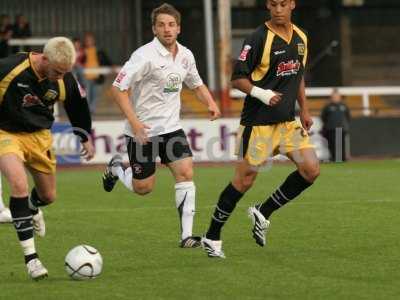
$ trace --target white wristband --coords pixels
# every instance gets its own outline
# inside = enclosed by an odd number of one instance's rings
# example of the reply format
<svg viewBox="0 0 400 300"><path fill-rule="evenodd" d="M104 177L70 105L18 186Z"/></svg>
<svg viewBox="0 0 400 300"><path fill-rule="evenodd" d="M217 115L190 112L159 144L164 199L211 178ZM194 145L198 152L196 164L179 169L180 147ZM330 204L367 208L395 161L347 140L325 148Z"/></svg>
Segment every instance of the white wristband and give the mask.
<svg viewBox="0 0 400 300"><path fill-rule="evenodd" d="M256 86L252 86L254 87L251 89L250 95L258 99L267 105L271 104L270 103L270 100L276 95L272 90L268 89L267 90L260 88Z"/></svg>

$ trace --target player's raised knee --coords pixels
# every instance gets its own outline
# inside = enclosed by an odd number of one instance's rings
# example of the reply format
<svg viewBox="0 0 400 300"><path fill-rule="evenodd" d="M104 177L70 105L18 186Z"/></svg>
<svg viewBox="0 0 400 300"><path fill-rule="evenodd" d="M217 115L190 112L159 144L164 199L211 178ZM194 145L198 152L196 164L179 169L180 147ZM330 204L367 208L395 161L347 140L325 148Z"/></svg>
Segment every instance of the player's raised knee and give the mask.
<svg viewBox="0 0 400 300"><path fill-rule="evenodd" d="M234 187L239 191L243 193L250 189L252 186L254 182L255 178L254 176L245 176L243 177L239 177L234 179L233 182L232 181Z"/></svg>
<svg viewBox="0 0 400 300"><path fill-rule="evenodd" d="M47 203L47 204L51 204L51 203L55 202L56 198L56 191L47 191L39 195L41 201Z"/></svg>
<svg viewBox="0 0 400 300"><path fill-rule="evenodd" d="M313 183L317 178L320 174L320 168L319 163L314 163L306 166L302 171L303 171L302 174L308 182Z"/></svg>
<svg viewBox="0 0 400 300"><path fill-rule="evenodd" d="M136 186L135 185L134 190L136 194L144 196L145 195L151 193L152 189L151 187L143 186L136 187L138 186Z"/></svg>
<svg viewBox="0 0 400 300"><path fill-rule="evenodd" d="M153 190L153 184L145 182L139 182L135 181L133 185L134 192L139 195L145 195L149 193Z"/></svg>
<svg viewBox="0 0 400 300"><path fill-rule="evenodd" d="M192 168L188 168L183 170L182 170L179 175L176 176L176 180L179 182L181 182L192 181L193 177L193 170Z"/></svg>
<svg viewBox="0 0 400 300"><path fill-rule="evenodd" d="M255 179L253 176L244 176L246 177L242 178L242 185L243 187L246 191L251 188L254 182L254 178Z"/></svg>

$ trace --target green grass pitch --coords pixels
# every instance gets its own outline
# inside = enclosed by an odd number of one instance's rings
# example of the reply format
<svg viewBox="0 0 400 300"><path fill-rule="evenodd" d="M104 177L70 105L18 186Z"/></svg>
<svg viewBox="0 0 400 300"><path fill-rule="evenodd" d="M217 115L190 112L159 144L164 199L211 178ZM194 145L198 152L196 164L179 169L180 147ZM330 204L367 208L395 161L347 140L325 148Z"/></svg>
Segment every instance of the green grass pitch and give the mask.
<svg viewBox="0 0 400 300"><path fill-rule="evenodd" d="M288 164L273 165L272 170L260 174L254 187L241 201L223 231L224 248L227 260L209 259L201 249L178 249L178 219L175 207L173 181L166 168L158 169L156 187L153 193L143 198L130 193L119 184L112 193L104 193L101 187L101 171L87 170L60 170L58 174L58 198L55 204L45 209L47 232L46 238L35 238L41 259L49 271L49 279L34 283L27 276L20 248L12 225L0 225L0 299L210 299L400 299L400 160L383 161L353 162L342 164L322 164L320 177L314 185L297 199L272 216L267 246L263 248L256 245L250 234L251 225L246 212L249 205L265 199L294 168ZM194 232L202 235L207 227L218 195L233 175L233 165L222 167L195 167L195 179L197 190L197 211ZM69 249L83 242L98 248L104 259L103 273L95 280L80 282L70 280L63 269L64 258Z"/></svg>

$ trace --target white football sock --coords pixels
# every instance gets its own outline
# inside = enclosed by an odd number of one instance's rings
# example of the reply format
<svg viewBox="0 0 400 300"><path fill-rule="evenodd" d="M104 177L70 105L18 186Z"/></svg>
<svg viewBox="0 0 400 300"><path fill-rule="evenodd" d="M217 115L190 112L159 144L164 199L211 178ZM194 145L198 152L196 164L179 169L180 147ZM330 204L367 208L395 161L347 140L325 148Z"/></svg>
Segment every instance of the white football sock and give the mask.
<svg viewBox="0 0 400 300"><path fill-rule="evenodd" d="M20 241L21 246L23 250L23 252L25 256L30 255L36 253L34 241L34 238L30 238L30 239L22 241Z"/></svg>
<svg viewBox="0 0 400 300"><path fill-rule="evenodd" d="M118 176L118 175L121 170L124 171L124 170L121 165L116 165L118 166L112 166L111 168L111 172L113 176Z"/></svg>
<svg viewBox="0 0 400 300"><path fill-rule="evenodd" d="M5 207L3 200L3 199L2 195L3 197L2 185L1 176L1 172L0 175L0 211L2 211Z"/></svg>
<svg viewBox="0 0 400 300"><path fill-rule="evenodd" d="M112 167L112 171L113 175L118 176L119 180L123 183L125 187L129 189L131 191L133 191L132 180L132 171L131 166L124 170L121 166L120 166L116 167Z"/></svg>
<svg viewBox="0 0 400 300"><path fill-rule="evenodd" d="M181 238L182 240L192 235L193 222L195 211L195 184L191 181L189 182L182 182L175 184L176 195L176 205L180 217L181 227Z"/></svg>

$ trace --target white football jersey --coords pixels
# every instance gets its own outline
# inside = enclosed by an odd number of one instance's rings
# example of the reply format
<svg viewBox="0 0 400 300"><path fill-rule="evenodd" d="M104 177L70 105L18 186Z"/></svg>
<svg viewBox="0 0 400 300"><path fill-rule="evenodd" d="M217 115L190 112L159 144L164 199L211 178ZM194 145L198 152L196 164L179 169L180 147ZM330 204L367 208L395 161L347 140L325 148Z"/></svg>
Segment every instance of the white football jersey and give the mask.
<svg viewBox="0 0 400 300"><path fill-rule="evenodd" d="M174 61L173 55L155 37L153 41L137 49L123 66L116 78L113 85L123 91L127 90L131 87L130 101L139 120L150 127L147 133L149 137L172 132L182 128L179 121L180 117L181 100L180 95L183 81L191 89L195 89L203 84L202 80L199 75L194 57L190 50L178 43L178 51ZM125 130L125 134L133 137L132 129L128 121L126 121Z"/></svg>

